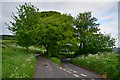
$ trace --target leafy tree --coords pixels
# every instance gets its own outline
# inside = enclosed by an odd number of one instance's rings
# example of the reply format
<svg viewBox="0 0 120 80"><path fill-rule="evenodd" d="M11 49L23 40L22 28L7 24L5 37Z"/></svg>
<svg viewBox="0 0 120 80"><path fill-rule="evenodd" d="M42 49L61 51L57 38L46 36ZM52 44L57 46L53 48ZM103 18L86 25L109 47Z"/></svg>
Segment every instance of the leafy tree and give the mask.
<svg viewBox="0 0 120 80"><path fill-rule="evenodd" d="M49 56L53 55L57 55L61 49L64 45L73 43L76 40L72 37L74 37L74 29L72 23L73 25L73 19L71 15L63 14L60 13L55 11L47 11L45 12L46 11L38 13L40 14L40 17L38 21L38 24L34 25L37 27L34 30L36 31L37 35L40 35L35 37L37 37L36 39L38 44L40 45L44 45L47 51L46 54L50 55Z"/></svg>
<svg viewBox="0 0 120 80"><path fill-rule="evenodd" d="M93 18L91 12L85 12L83 13L79 13L75 19L74 18L74 23L76 31L76 32L78 39L80 45L78 50L76 51L76 55L79 54L84 54L93 53L93 54L98 52L100 51L104 51L108 49L108 47L113 47L115 42L115 39L109 37L111 36L107 35L104 35L100 33L96 33L99 32L100 29L98 29L99 24L95 22L98 20L94 17Z"/></svg>
<svg viewBox="0 0 120 80"><path fill-rule="evenodd" d="M104 34L99 33L97 34L88 34L87 37L87 42L86 47L87 45L86 49L86 53L90 53L94 54L98 52L111 51L112 51L112 47L113 47L115 43L115 39L110 37L110 35L106 34L102 35Z"/></svg>
<svg viewBox="0 0 120 80"><path fill-rule="evenodd" d="M35 32L33 32L33 28L34 24L36 24L37 21L36 21L38 17L37 17L36 13L37 13L39 9L37 8L33 5L30 4L32 3L26 3L22 5L19 5L19 7L17 7L17 15L16 15L12 13L12 17L14 20L13 22L11 21L10 20L11 26L9 24L5 24L7 25L9 30L10 30L14 33L17 44L21 46L26 47L28 51L28 47L32 45L33 45L33 44L35 40L35 36L34 38Z"/></svg>

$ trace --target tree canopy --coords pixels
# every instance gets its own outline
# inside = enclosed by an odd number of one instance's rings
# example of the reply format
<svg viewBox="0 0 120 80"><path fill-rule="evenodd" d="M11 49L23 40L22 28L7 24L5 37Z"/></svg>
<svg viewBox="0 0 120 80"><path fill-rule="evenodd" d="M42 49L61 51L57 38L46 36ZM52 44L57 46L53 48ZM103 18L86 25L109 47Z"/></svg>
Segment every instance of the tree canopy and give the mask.
<svg viewBox="0 0 120 80"><path fill-rule="evenodd" d="M69 44L74 43L72 42L76 39L73 38L74 34L74 27L72 26L73 22L73 19L71 15L63 14L60 13L55 11L45 11L47 12L42 12L38 13L40 14L40 17L38 21L38 25L37 23L36 26L35 30L39 36L37 36L37 43L41 45L44 45L47 51L47 54L51 55L52 53L57 54L61 47L67 44L67 43Z"/></svg>
<svg viewBox="0 0 120 80"><path fill-rule="evenodd" d="M46 54L48 54L50 56L54 55L58 55L61 50L61 49L65 49L66 46L72 47L74 47L70 49L75 50L77 55L81 54L85 54L92 53L94 54L100 51L109 51L109 47L113 47L115 43L115 39L110 37L110 35L107 35L99 33L99 29L100 31L99 27L98 29L99 23L97 23L97 19L94 17L93 17L91 12L89 12L79 13L75 18L73 17L69 14L61 14L60 12L54 11L44 11L40 12L38 8L37 8L33 5L29 3L26 3L22 5L19 5L19 7L17 7L17 15L13 14L12 13L12 17L14 21L10 21L10 22L12 26L11 26L7 24L9 30L10 30L14 33L16 40L17 44L20 46L26 47L28 49L29 46L33 45L41 45L45 47L46 49ZM74 49L73 48L78 48L78 50Z"/></svg>
<svg viewBox="0 0 120 80"><path fill-rule="evenodd" d="M19 7L17 7L17 15L16 15L12 13L12 17L14 20L15 21L11 21L9 22L13 25L11 26L10 27L7 23L8 27L8 29L12 31L14 33L17 44L21 46L26 47L28 49L29 46L33 45L35 37L34 39L34 37L35 33L34 35L33 29L33 25L36 24L37 17L36 14L37 13L39 9L37 8L33 5L31 5L31 3L26 3L23 5L19 5Z"/></svg>
<svg viewBox="0 0 120 80"><path fill-rule="evenodd" d="M90 53L94 54L101 51L110 51L110 48L107 47L113 47L115 43L115 39L110 37L110 35L104 34L104 35L99 32L100 29L98 28L99 24L98 25L97 20L94 16L93 18L91 12L85 12L83 13L79 13L75 19L74 20L74 24L76 29L76 33L78 37L78 40L80 45L78 51L77 50L76 54L86 54Z"/></svg>

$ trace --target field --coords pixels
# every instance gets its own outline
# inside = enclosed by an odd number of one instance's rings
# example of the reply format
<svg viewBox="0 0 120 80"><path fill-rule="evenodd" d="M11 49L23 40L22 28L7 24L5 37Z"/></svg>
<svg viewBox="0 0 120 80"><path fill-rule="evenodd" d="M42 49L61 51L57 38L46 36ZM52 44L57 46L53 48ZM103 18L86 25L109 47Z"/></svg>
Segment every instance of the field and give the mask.
<svg viewBox="0 0 120 80"><path fill-rule="evenodd" d="M96 71L97 75L98 74L104 75L104 77L111 78L118 78L118 74L120 71L118 68L118 59L119 55L114 52L110 53L106 52L102 53L99 53L94 55L90 54L87 56L85 56L83 55L76 58L72 59L71 60L72 63L85 68L89 68L88 69Z"/></svg>

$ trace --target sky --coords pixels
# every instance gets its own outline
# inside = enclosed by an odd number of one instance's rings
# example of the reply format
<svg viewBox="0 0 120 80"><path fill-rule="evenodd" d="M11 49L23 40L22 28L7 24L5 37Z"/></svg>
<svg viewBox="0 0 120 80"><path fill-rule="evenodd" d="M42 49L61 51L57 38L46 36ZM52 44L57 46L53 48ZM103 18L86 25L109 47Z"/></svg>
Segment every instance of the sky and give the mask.
<svg viewBox="0 0 120 80"><path fill-rule="evenodd" d="M58 0L59 1L55 0L51 0L51 2L47 0L35 1L29 0L30 2L40 9L40 11L57 11L63 13L71 14L74 17L76 17L78 13L81 13L91 11L93 16L97 18L98 20L97 22L101 25L98 27L102 30L99 31L104 34L106 33L110 34L111 32L111 36L117 39L116 46L118 45L118 0L103 0L102 2L98 1L97 2L94 0L78 0L80 1L76 0L63 0L65 1L61 0L62 1ZM0 36L2 34L13 34L7 29L7 25L6 27L5 23L9 23L9 21L13 21L12 17L11 19L11 15L12 13L16 14L16 7L21 4L24 4L24 1L21 0L21 2L18 0L17 1L13 0L1 0L0 7L1 14L0 12L0 19L1 17L2 21L0 21L2 28L0 32Z"/></svg>

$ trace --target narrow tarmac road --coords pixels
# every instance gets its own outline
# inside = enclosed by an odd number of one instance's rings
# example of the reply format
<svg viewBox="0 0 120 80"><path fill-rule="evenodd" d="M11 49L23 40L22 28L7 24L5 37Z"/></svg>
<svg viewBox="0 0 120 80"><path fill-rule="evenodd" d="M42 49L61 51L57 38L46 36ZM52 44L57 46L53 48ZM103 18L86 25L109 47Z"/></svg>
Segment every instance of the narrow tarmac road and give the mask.
<svg viewBox="0 0 120 80"><path fill-rule="evenodd" d="M33 78L88 78L86 79L89 80L96 80L92 78L100 78L100 77L93 73L89 71L82 68L76 66L68 62L63 62L63 66L61 67L60 67L56 64L50 60L43 57L37 57L37 63L35 73L35 77ZM101 79L100 79L98 80L103 80ZM85 79L83 79L85 80L87 80Z"/></svg>

